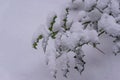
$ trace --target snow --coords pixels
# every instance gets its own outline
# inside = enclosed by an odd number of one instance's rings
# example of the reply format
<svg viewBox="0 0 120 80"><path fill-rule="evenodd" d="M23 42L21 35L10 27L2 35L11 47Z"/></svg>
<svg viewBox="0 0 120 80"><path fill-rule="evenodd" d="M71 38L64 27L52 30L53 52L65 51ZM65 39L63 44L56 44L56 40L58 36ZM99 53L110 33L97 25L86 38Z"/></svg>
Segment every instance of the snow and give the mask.
<svg viewBox="0 0 120 80"><path fill-rule="evenodd" d="M117 55L117 53L120 53L120 42L118 42L120 41L116 42L114 47L113 48L114 53Z"/></svg>
<svg viewBox="0 0 120 80"><path fill-rule="evenodd" d="M66 11L66 7L63 7L63 8L60 15L60 20L63 20L66 16L67 12Z"/></svg>
<svg viewBox="0 0 120 80"><path fill-rule="evenodd" d="M90 11L95 4L96 6L97 1L96 3L96 0L85 0L84 5L85 3L85 10L89 11L89 9Z"/></svg>
<svg viewBox="0 0 120 80"><path fill-rule="evenodd" d="M109 0L98 0L97 5L97 6L99 9L103 9L107 7L109 2L111 1Z"/></svg>
<svg viewBox="0 0 120 80"><path fill-rule="evenodd" d="M0 17L0 37L1 35L0 44L0 80L41 80L39 79L46 80L53 80L52 75L51 77L49 70L46 68L48 68L45 63L45 57L43 53L42 49L37 51L32 48L32 44L31 40L33 36L34 37L33 41L41 32L38 32L44 29L39 25L46 23L46 17L48 14L50 12L55 10L56 12L60 10L59 7L63 4L67 2L67 1L62 2L61 0L52 0L53 1L46 0L42 1L36 0L29 0L31 1L25 0L0 0L0 12L1 10ZM35 30L39 29L38 30L38 31ZM38 28L39 27L41 28Z"/></svg>
<svg viewBox="0 0 120 80"><path fill-rule="evenodd" d="M56 15L56 13L54 12L52 12L48 14L47 21L46 23L48 28L52 27L51 26L51 22L53 21L53 19Z"/></svg>
<svg viewBox="0 0 120 80"><path fill-rule="evenodd" d="M120 34L120 25L116 23L115 18L114 18L111 16L107 14L103 14L99 22L98 23L99 28L101 28L105 30L108 34L115 36L119 36Z"/></svg>
<svg viewBox="0 0 120 80"><path fill-rule="evenodd" d="M69 72L68 67L69 69L69 60L70 62L68 55L70 53L63 52L63 55L62 55L60 60L59 61L60 64L62 69L61 69L63 72L63 76L66 77L67 77L67 73Z"/></svg>
<svg viewBox="0 0 120 80"><path fill-rule="evenodd" d="M74 9L73 10L77 9L81 10L84 9L84 5L83 0L76 0L74 1L69 3L69 5L70 9Z"/></svg>
<svg viewBox="0 0 120 80"><path fill-rule="evenodd" d="M46 30L44 25L40 25L40 26L37 30L33 35L33 36L32 40L33 38L32 43L34 43L35 42L39 35L41 35L45 38L47 38L49 34L49 32L47 29Z"/></svg>
<svg viewBox="0 0 120 80"><path fill-rule="evenodd" d="M70 30L72 32L82 32L83 30L83 25L79 22L74 22L71 27Z"/></svg>
<svg viewBox="0 0 120 80"><path fill-rule="evenodd" d="M84 30L83 36L83 40L87 42L99 43L97 42L99 42L98 33L94 30Z"/></svg>
<svg viewBox="0 0 120 80"><path fill-rule="evenodd" d="M98 39L98 33L95 30L89 30L88 28L87 30L83 30L83 25L80 22L75 22L72 24L72 26L70 30L74 34L72 37L74 39L78 40L79 41L81 39L85 40L85 42L89 42L90 40L91 42L98 42L100 40ZM74 38L75 37L75 35L79 35L79 36L76 36L76 38ZM79 37L80 39L77 39L77 37ZM72 35L72 34L71 35ZM80 34L81 34L81 35Z"/></svg>
<svg viewBox="0 0 120 80"><path fill-rule="evenodd" d="M83 36L86 41L90 41L94 42L98 41L98 39L96 31L89 29L88 29L84 31L80 26L82 26L81 23L72 21L72 20L70 22L71 26L76 28L71 29L72 32L67 32L66 34L62 35L62 32L56 35L55 43L58 43L54 45L53 46L54 42L50 37L48 43L49 44L49 48L47 48L47 50L48 58L50 62L48 65L50 66L50 70L46 69L49 67L44 64L45 60L45 54L43 54L43 50L41 48L37 51L32 49L31 43L31 39L33 35L33 43L40 33L46 36L44 32L45 29L47 33L47 28L46 24L44 29L43 27L38 28L40 24L44 24L47 16L49 12L54 11L58 13L60 13L60 8L63 3L67 2L68 1L58 0L47 0L41 1L37 0L31 1L32 0L27 1L23 0L1 0L0 3L0 12L1 10L0 17L0 37L1 35L0 44L0 80L41 80L39 79L46 80L53 80L52 75L51 77L50 72L54 75L56 72L55 56L59 54L55 53L54 54L55 49L54 46L58 46L56 48L62 43L56 38L61 38L61 34L64 44L71 49L73 49L79 39L78 36L80 37ZM119 64L120 59L119 56L114 57L113 55L108 54L108 52L112 54L112 50L110 46L113 46L112 43L109 38L105 36L105 37L103 41L105 44L100 45L100 49L101 47L106 53L106 55L102 55L101 53L94 49L88 46L88 45L84 47L85 55L86 55L84 59L85 59L86 63L85 70L81 76L75 71L74 70L70 68L70 73L68 79L73 80L119 80L120 78L119 73L120 75L120 68L119 70L120 62ZM110 34L119 35L119 24L115 22L117 21L117 16L115 20L115 18L109 15L110 8L106 8L106 14L103 14L102 17L99 22L99 27L104 29ZM96 1L94 0L86 0L85 6L89 8L90 9L86 9L85 14L86 12L88 17L88 13L87 11L91 9L91 6L95 5ZM118 4L116 1L113 6L114 7L113 12L115 16L119 14L118 8ZM67 62L68 63L67 55L62 55L62 58L64 58L62 62L66 61L65 64L60 66L58 67L62 67L65 71L67 66L65 65ZM100 5L105 5L104 7L106 6L107 0L99 0L97 1L102 1L98 7L103 9L104 8ZM54 27L54 31L60 30L58 24L60 23L56 23ZM58 74L57 79L60 80L65 80L67 79L63 78L61 74ZM86 17L86 15L84 16L84 12L79 14L83 16L84 17L78 16L82 18L78 18L80 19ZM119 43L116 43L116 49L115 47L116 52L118 51ZM77 32L81 30L83 30L82 35ZM90 18L94 20L93 16L89 15ZM98 18L93 21L99 20L99 16ZM83 0L75 0L79 2ZM74 58L71 56L70 60ZM118 11L115 14L114 11ZM82 9L85 10L81 7L80 10ZM47 22L49 23L51 19ZM84 6L82 5L77 5L80 6ZM73 22L73 24L71 24L71 22ZM86 2L89 1L89 3ZM96 15L96 10L95 13ZM97 14L98 15L99 11ZM114 32L116 31L117 33ZM36 32L35 34L33 33Z"/></svg>
<svg viewBox="0 0 120 80"><path fill-rule="evenodd" d="M46 52L45 52L47 59L47 63L49 67L49 69L50 69L53 76L56 77L56 70L57 72L56 67L56 59L57 53L56 55L56 51L55 47L56 49L55 45L55 41L51 38L49 38L48 43L46 48Z"/></svg>
<svg viewBox="0 0 120 80"><path fill-rule="evenodd" d="M79 12L77 16L77 20L79 21L81 21L87 16L87 12L86 12L82 10L80 11Z"/></svg>
<svg viewBox="0 0 120 80"><path fill-rule="evenodd" d="M119 2L116 0L111 0L111 9L113 16L117 16L120 12L119 7Z"/></svg>
<svg viewBox="0 0 120 80"><path fill-rule="evenodd" d="M54 32L59 31L61 30L60 25L61 24L56 22L53 27L53 30Z"/></svg>
<svg viewBox="0 0 120 80"><path fill-rule="evenodd" d="M101 12L97 9L92 10L89 14L88 12L88 16L92 22L97 21L101 18Z"/></svg>
<svg viewBox="0 0 120 80"><path fill-rule="evenodd" d="M64 45L65 50L69 50L69 49L73 50L77 44L79 40L79 35L77 35L73 33L73 34L69 32L66 34L62 35L61 40L63 47Z"/></svg>
<svg viewBox="0 0 120 80"><path fill-rule="evenodd" d="M71 26L73 22L74 21L68 18L69 19L66 24L67 28L71 28Z"/></svg>
<svg viewBox="0 0 120 80"><path fill-rule="evenodd" d="M54 77L56 78L57 72L58 71L57 66L57 62L58 58L60 59L62 63L60 67L62 67L63 76L66 77L67 77L67 73L69 72L69 60L67 55L70 51L74 52L76 57L72 57L75 58L75 64L74 68L81 74L81 73L84 69L84 65L85 63L83 59L84 55L84 53L82 49L80 48L83 48L84 44L94 43L95 44L100 43L100 41L98 37L99 34L98 34L100 30L104 30L105 32L109 34L109 36L118 37L120 32L120 27L118 23L116 23L116 20L118 19L113 18L119 15L119 5L118 3L114 1L114 2L111 0L108 4L108 1L105 2L105 4L101 3L101 1L93 0L76 0L70 3L71 6L67 6L63 8L62 12L58 18L60 18L60 20L53 20L55 16L59 16L55 14L49 16L49 18L47 18L47 24L48 28L50 28L52 24L52 30L48 30L52 33L48 36L50 38L46 39L43 39L44 43L43 41L44 46L43 46L45 50L44 51L46 55L47 59L47 63L50 69L53 76ZM119 48L118 49L119 45L115 45L114 50L118 52ZM95 47L98 51L103 52L103 51L96 47L96 46L92 46ZM74 18L78 18L76 19L73 18L75 17L71 15L78 15ZM99 3L105 7L100 7ZM51 22L55 22L54 24L52 23L51 25ZM53 32L57 32L58 30L58 34ZM75 14L74 13L72 14L72 12L75 12ZM80 5L81 4L83 5ZM115 5L117 6L114 6ZM115 8L117 9L114 9Z"/></svg>

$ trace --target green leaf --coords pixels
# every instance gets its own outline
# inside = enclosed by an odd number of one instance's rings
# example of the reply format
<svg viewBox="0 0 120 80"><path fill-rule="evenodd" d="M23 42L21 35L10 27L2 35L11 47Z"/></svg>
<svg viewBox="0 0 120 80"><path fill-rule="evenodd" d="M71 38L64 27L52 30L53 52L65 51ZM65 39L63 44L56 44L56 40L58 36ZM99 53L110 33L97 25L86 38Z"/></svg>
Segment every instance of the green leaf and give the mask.
<svg viewBox="0 0 120 80"><path fill-rule="evenodd" d="M36 49L37 49L37 46L39 42L39 40L43 38L43 36L41 35L39 35L35 42L33 44L33 48Z"/></svg>
<svg viewBox="0 0 120 80"><path fill-rule="evenodd" d="M69 8L66 8L66 12L67 12L64 19L63 20L64 24L62 26L65 30L69 30L67 28L67 21L68 17L67 17L69 14Z"/></svg>
<svg viewBox="0 0 120 80"><path fill-rule="evenodd" d="M49 28L50 31L53 31L53 26L55 22L56 17L57 18L56 14L53 18L52 22L50 24L51 26Z"/></svg>
<svg viewBox="0 0 120 80"><path fill-rule="evenodd" d="M33 48L36 49L37 49L37 43L35 41L33 44Z"/></svg>
<svg viewBox="0 0 120 80"><path fill-rule="evenodd" d="M38 43L40 39L44 38L43 37L42 35L39 35L36 42Z"/></svg>
<svg viewBox="0 0 120 80"><path fill-rule="evenodd" d="M55 37L58 32L57 30L55 33L54 31L51 35L51 36L54 40L56 37Z"/></svg>

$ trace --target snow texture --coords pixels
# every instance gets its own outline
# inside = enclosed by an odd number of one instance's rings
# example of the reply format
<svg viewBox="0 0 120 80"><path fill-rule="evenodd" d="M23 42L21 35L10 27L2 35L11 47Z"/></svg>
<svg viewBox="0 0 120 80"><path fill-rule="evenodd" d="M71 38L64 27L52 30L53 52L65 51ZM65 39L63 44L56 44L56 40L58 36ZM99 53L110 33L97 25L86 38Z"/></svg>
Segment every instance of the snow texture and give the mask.
<svg viewBox="0 0 120 80"><path fill-rule="evenodd" d="M98 23L99 28L101 28L105 30L108 34L115 36L119 36L120 34L120 25L116 23L115 18L114 17L107 14L103 14L100 21Z"/></svg>
<svg viewBox="0 0 120 80"><path fill-rule="evenodd" d="M47 63L50 68L53 75L56 79L57 68L56 63L58 58L63 57L62 66L63 76L66 77L67 77L67 73L69 72L69 60L67 56L67 53L71 52L75 53L75 57L73 57L75 61L75 65L74 67L80 74L83 72L85 63L84 58L84 52L82 49L86 43L87 44L90 45L97 49L99 51L103 53L105 53L96 46L100 43L99 37L103 34L105 34L117 40L117 42L113 41L115 44L114 48L113 46L114 53L119 53L120 49L120 45L119 41L120 35L120 26L119 22L120 20L119 16L120 10L120 5L118 1L119 0L72 0L68 5L62 9L60 16L56 14L49 15L49 16L47 19L47 28L45 33L45 30L41 29L42 30L39 34L43 35L43 39L44 40L45 47L43 47L45 54L48 59ZM46 36L47 34L47 40L44 36ZM46 33L48 30L49 34Z"/></svg>

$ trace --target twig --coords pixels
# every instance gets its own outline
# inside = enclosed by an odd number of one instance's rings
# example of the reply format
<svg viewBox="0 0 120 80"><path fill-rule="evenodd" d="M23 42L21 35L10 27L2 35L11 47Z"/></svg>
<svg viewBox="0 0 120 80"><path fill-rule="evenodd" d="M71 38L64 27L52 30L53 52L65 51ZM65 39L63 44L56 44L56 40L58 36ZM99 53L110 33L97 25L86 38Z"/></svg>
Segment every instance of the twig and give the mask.
<svg viewBox="0 0 120 80"><path fill-rule="evenodd" d="M94 46L90 44L90 45L99 51L100 52L105 55L105 54L102 50L95 46L95 48Z"/></svg>

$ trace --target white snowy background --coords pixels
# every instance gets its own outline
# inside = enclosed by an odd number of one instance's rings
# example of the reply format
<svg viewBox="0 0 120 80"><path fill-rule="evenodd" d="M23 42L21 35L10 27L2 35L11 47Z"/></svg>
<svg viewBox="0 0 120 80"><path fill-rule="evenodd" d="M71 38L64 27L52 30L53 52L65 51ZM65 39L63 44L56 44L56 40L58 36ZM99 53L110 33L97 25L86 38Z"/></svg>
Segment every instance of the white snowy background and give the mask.
<svg viewBox="0 0 120 80"><path fill-rule="evenodd" d="M45 60L43 52L39 49L40 50L35 50L32 48L32 44L31 40L34 33L36 31L40 24L44 24L47 16L49 13L53 11L58 13L61 11L61 7L67 2L71 0L23 0L0 0L0 80L54 80L54 79L51 75L49 70L45 63ZM112 45L111 42L107 36L102 36L106 39L102 42L106 43L101 45L101 49L107 54L105 55L104 55L98 51L90 47L85 46L84 48L86 56L84 58L86 62L85 70L81 76L80 77L79 73L74 70L72 70L68 79L65 78L60 74L57 75L57 80L119 80L120 78L120 56L114 56L111 51L112 47L109 47Z"/></svg>

